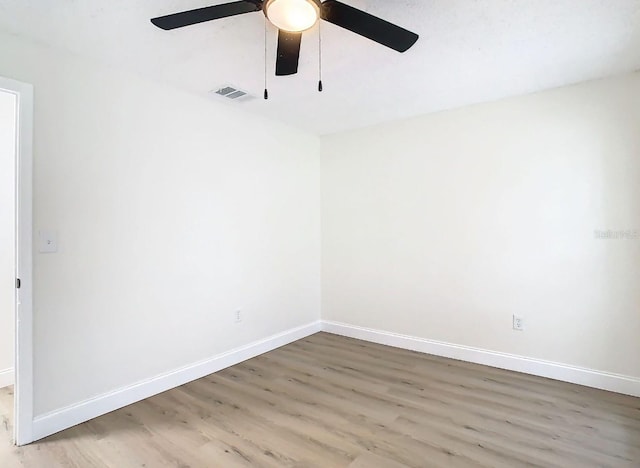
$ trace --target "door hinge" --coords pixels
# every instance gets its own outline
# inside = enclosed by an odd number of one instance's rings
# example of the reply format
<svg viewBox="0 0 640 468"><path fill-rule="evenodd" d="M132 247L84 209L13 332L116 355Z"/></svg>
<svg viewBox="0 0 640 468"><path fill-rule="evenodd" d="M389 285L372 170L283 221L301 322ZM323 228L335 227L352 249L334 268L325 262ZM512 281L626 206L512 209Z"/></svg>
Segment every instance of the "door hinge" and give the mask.
<svg viewBox="0 0 640 468"><path fill-rule="evenodd" d="M20 289L21 285L21 281L18 277L16 280L16 288L19 289Z"/></svg>

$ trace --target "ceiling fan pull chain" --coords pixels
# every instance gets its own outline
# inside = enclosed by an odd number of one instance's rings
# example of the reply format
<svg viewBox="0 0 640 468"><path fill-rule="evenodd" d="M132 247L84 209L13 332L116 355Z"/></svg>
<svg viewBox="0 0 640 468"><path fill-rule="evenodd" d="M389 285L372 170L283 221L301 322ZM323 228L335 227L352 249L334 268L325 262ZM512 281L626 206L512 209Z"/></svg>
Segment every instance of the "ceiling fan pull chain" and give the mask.
<svg viewBox="0 0 640 468"><path fill-rule="evenodd" d="M264 100L268 100L267 79L267 19L265 15L264 24L264 96Z"/></svg>
<svg viewBox="0 0 640 468"><path fill-rule="evenodd" d="M322 53L321 32L321 23L319 20L318 25L318 38L319 68L319 72L318 91L321 92L323 91L322 76Z"/></svg>

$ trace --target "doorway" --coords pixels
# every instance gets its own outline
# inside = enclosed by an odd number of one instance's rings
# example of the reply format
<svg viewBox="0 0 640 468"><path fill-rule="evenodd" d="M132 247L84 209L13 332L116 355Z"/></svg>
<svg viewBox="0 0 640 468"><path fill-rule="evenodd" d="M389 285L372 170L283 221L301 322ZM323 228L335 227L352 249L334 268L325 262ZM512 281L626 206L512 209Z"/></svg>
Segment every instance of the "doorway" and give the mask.
<svg viewBox="0 0 640 468"><path fill-rule="evenodd" d="M17 97L14 93L0 92L0 388L2 392L0 403L6 405L6 394L14 384L15 308L16 310L14 287L16 254L15 249L16 215L15 176L17 120Z"/></svg>
<svg viewBox="0 0 640 468"><path fill-rule="evenodd" d="M32 441L33 405L32 346L32 157L33 90L31 85L13 80L0 77L0 411L13 426L12 441L20 446Z"/></svg>

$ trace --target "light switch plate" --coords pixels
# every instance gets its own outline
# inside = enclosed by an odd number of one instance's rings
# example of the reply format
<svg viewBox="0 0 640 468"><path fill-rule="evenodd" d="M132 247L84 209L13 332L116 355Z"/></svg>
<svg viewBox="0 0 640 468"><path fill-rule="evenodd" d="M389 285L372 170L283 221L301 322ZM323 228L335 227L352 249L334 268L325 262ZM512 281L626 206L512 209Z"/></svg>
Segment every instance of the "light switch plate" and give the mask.
<svg viewBox="0 0 640 468"><path fill-rule="evenodd" d="M44 230L39 232L39 253L54 253L58 251L57 232L55 231Z"/></svg>

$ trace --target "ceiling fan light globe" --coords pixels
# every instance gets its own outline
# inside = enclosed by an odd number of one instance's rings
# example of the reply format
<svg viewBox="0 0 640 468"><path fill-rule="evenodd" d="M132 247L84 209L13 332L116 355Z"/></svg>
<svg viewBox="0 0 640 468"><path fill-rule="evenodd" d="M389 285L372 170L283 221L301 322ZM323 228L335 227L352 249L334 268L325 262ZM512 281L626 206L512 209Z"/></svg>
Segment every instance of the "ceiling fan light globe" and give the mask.
<svg viewBox="0 0 640 468"><path fill-rule="evenodd" d="M309 29L315 25L319 18L319 9L317 4L312 0L270 0L266 3L265 12L268 19L273 24L279 29L290 32L300 32Z"/></svg>

